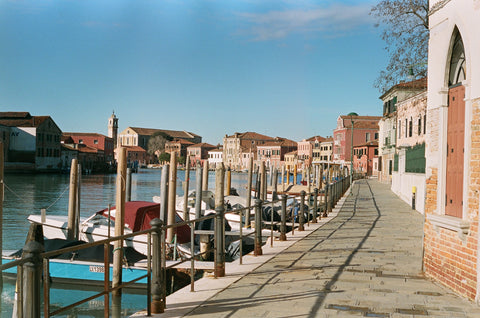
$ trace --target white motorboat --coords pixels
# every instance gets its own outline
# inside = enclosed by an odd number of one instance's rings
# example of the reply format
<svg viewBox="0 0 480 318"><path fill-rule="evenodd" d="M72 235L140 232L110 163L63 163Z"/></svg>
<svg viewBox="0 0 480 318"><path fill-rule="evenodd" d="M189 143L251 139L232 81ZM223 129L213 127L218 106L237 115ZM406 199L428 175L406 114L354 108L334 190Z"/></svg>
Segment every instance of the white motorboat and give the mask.
<svg viewBox="0 0 480 318"><path fill-rule="evenodd" d="M87 218L80 218L79 240L90 242L106 239L115 235L115 220L116 208L112 207L110 210L106 209L95 213ZM159 217L160 211L160 204L152 202L142 201L131 201L125 203L125 223L124 234L145 230L150 228L150 221ZM58 238L65 239L68 237L67 225L68 227L68 216L46 216L42 222L42 215L29 215L28 220L32 223L37 223L42 225L45 238L50 239ZM125 245L132 247L139 252L146 255L147 253L147 235L138 235L131 239L125 240ZM177 243L186 243L190 242L190 228L187 224L174 229L177 235ZM177 212L176 218L176 222L184 222Z"/></svg>

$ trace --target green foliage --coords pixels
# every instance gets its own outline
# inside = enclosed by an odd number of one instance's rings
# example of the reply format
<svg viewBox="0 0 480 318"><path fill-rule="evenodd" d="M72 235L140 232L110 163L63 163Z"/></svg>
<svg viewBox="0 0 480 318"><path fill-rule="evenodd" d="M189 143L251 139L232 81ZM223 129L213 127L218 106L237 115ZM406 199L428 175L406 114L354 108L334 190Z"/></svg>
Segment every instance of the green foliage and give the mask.
<svg viewBox="0 0 480 318"><path fill-rule="evenodd" d="M170 154L165 152L161 153L158 157L159 162L169 162L170 160Z"/></svg>
<svg viewBox="0 0 480 318"><path fill-rule="evenodd" d="M183 165L184 164L186 163L186 157L182 156L179 156L177 162L178 160L178 163Z"/></svg>

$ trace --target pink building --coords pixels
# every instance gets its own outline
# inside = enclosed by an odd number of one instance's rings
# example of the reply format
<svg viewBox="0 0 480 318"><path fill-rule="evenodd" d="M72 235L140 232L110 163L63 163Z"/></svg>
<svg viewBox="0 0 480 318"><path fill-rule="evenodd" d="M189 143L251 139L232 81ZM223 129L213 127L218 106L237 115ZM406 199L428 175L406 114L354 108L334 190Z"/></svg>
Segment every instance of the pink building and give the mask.
<svg viewBox="0 0 480 318"><path fill-rule="evenodd" d="M315 136L308 139L304 139L301 141L297 143L298 157L298 161L302 163L307 167L311 165L312 161L313 153L313 148L314 150L316 145L318 149L320 143L326 140L324 137L319 136Z"/></svg>
<svg viewBox="0 0 480 318"><path fill-rule="evenodd" d="M333 161L337 163L349 163L351 159L352 137L352 130L353 132L353 146L367 143L371 141L378 140L378 135L379 131L378 122L383 117L377 116L358 116L340 115L337 120L337 126L333 133L334 144ZM353 130L352 127L352 122L353 124Z"/></svg>
<svg viewBox="0 0 480 318"><path fill-rule="evenodd" d="M375 158L378 158L378 141L373 141L360 145L354 146L354 157L353 163L354 171L357 172L362 173L368 176L372 175L374 168L373 163Z"/></svg>
<svg viewBox="0 0 480 318"><path fill-rule="evenodd" d="M104 161L108 163L113 163L114 159L114 139L101 134L95 133L68 132L64 132L62 135L65 137L71 137L74 144L80 144L97 149L104 153Z"/></svg>
<svg viewBox="0 0 480 318"><path fill-rule="evenodd" d="M266 141L264 144L257 146L257 158L258 162L265 162L267 167L275 166L276 167L280 167L284 159L285 154L297 149L297 143L294 141L282 138L276 137L274 141Z"/></svg>
<svg viewBox="0 0 480 318"><path fill-rule="evenodd" d="M208 152L216 148L217 147L207 143L199 143L187 147L187 155L190 159L190 164L192 167L195 166L197 161L202 163L202 166L205 160L208 160Z"/></svg>

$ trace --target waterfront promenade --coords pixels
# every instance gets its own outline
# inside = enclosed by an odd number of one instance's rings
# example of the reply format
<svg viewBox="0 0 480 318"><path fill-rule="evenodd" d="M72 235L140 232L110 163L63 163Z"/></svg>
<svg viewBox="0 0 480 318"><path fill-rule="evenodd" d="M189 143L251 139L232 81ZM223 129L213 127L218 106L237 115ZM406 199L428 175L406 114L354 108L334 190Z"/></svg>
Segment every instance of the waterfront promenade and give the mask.
<svg viewBox="0 0 480 318"><path fill-rule="evenodd" d="M264 246L264 256L257 257L249 256L244 259L244 265L228 264L226 278L204 278L196 283L196 291L191 294L188 287L168 297L166 312L156 317L350 317L354 316L375 317L480 317L480 307L456 295L451 291L424 277L421 269L423 216L417 212L391 192L388 187L373 180L359 180L354 184L352 195L346 195L329 217L316 224L312 224L304 231L288 237L288 242L275 242L274 247Z"/></svg>

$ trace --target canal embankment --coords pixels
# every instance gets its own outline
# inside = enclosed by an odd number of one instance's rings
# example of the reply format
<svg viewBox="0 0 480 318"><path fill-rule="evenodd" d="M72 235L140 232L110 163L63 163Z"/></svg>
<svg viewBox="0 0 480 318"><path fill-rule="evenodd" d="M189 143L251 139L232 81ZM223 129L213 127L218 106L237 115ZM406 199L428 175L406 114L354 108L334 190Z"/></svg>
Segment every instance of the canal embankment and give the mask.
<svg viewBox="0 0 480 318"><path fill-rule="evenodd" d="M336 212L317 224L311 224L302 232L297 232L285 242L280 243L270 250L267 243L264 255L257 257L249 256L250 265L227 266L226 276L220 279L204 278L198 282L198 291L183 290L166 298L166 312L156 317L349 317L353 316L374 317L480 317L480 308L475 304L457 295L450 290L428 279L422 272L422 250L423 216L391 192L388 187L374 180L357 180L350 196L347 191L342 204L337 206Z"/></svg>
<svg viewBox="0 0 480 318"><path fill-rule="evenodd" d="M166 305L165 312L161 314L152 315L152 317L166 317L171 318L184 317L219 293L225 291L236 282L240 280L271 260L275 257L301 241L336 217L347 196L343 196L338 202L335 208L325 217L320 218L317 223L311 223L305 224L305 229L302 231L287 232L287 240L281 241L274 237L273 245L270 237L262 247L262 255L255 256L253 252L243 256L241 264L239 259L226 264L225 269L225 276L215 278L213 274L207 274L201 279L195 281L195 291L191 291L190 286L187 286L166 297ZM132 317L147 317L147 313L145 309L131 316Z"/></svg>

